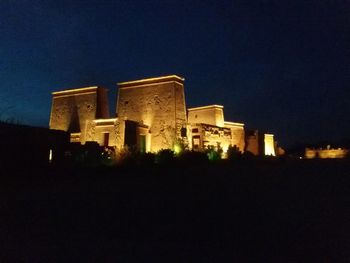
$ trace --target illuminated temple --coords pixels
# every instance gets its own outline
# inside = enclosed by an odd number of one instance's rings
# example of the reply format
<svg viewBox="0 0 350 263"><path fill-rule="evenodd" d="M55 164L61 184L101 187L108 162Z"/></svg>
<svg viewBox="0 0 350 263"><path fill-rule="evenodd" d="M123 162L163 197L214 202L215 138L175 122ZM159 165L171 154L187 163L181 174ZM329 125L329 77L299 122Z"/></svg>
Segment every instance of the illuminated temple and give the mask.
<svg viewBox="0 0 350 263"><path fill-rule="evenodd" d="M254 154L275 155L275 142L272 134L260 134L256 131L246 131L243 123L232 122L224 120L224 107L220 105L213 105L191 108L186 108L184 88L184 79L175 75L144 79L118 83L118 94L116 100L116 111L113 117L109 116L107 89L96 86L52 92L52 105L50 119L50 129L63 130L70 133L71 142L84 144L90 141L96 142L102 146L115 147L117 151L126 147L132 147L142 152L156 152L162 149L169 149L176 150L177 145L184 145L191 150L201 151L208 148L221 149L225 153L230 145L235 146L242 152L249 151Z"/></svg>

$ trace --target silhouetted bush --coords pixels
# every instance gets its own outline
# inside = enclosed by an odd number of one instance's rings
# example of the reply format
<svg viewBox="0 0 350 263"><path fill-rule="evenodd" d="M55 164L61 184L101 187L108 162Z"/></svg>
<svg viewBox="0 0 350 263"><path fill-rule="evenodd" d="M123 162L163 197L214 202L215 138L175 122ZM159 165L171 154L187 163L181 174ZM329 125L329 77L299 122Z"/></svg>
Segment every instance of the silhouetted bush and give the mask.
<svg viewBox="0 0 350 263"><path fill-rule="evenodd" d="M116 163L119 165L129 165L134 164L134 157L135 153L130 150L126 145L125 147L116 151Z"/></svg>
<svg viewBox="0 0 350 263"><path fill-rule="evenodd" d="M77 157L78 162L85 165L92 166L97 166L101 164L101 157L103 150L104 149L97 144L99 143L93 142L86 142L86 144L82 146L80 146L80 148L76 157Z"/></svg>
<svg viewBox="0 0 350 263"><path fill-rule="evenodd" d="M233 145L229 145L227 152L227 159L231 161L234 160L238 160L242 155L241 151L239 149L236 145L232 146Z"/></svg>
<svg viewBox="0 0 350 263"><path fill-rule="evenodd" d="M142 166L151 166L155 164L155 156L157 156L153 153L148 152L144 153L141 153L139 152L134 155L135 160L135 164Z"/></svg>
<svg viewBox="0 0 350 263"><path fill-rule="evenodd" d="M176 139L176 140L173 147L173 151L175 156L179 156L183 154L186 151L188 151L188 145L181 139Z"/></svg>
<svg viewBox="0 0 350 263"><path fill-rule="evenodd" d="M100 146L95 142L87 142L84 146L78 143L74 143L70 144L70 148L65 153L65 165L71 165L92 166L112 166L116 164L116 155L114 147L104 147Z"/></svg>
<svg viewBox="0 0 350 263"><path fill-rule="evenodd" d="M213 147L209 147L205 152L209 161L215 162L216 161L221 160L223 151L222 150L221 148L217 149L217 150Z"/></svg>
<svg viewBox="0 0 350 263"><path fill-rule="evenodd" d="M249 151L245 151L242 155L240 159L241 159L242 162L256 162L258 158L259 157L253 154L253 153Z"/></svg>
<svg viewBox="0 0 350 263"><path fill-rule="evenodd" d="M116 164L116 158L115 149L111 147L105 147L102 152L101 155L101 164L107 166L112 166Z"/></svg>
<svg viewBox="0 0 350 263"><path fill-rule="evenodd" d="M155 163L157 164L166 165L171 163L174 159L174 152L168 149L162 149L156 154L155 159Z"/></svg>
<svg viewBox="0 0 350 263"><path fill-rule="evenodd" d="M207 163L208 162L208 158L206 153L197 151L184 151L178 158L179 161L184 164L190 164L188 165L194 164L194 165L198 164Z"/></svg>

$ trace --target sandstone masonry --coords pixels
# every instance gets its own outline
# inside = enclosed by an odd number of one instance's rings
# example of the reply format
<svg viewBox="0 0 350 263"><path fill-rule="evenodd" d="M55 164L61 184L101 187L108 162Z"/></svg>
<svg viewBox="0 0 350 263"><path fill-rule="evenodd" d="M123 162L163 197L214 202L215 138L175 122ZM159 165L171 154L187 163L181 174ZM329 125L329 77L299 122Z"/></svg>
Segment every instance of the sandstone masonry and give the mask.
<svg viewBox="0 0 350 263"><path fill-rule="evenodd" d="M71 135L71 142L84 144L90 141L96 142L102 146L115 147L118 151L126 147L132 147L142 152L156 152L162 149L170 149L174 150L177 144L181 144L193 150L201 151L208 148L222 149L224 156L230 145L238 147L241 152L250 151L255 154L275 155L275 142L272 134L264 134L263 146L259 148L258 133L246 133L243 123L229 122L224 119L224 107L220 105L212 105L186 109L184 86L184 79L175 75L158 77L118 83L118 91L116 111L115 117L111 118L109 114L107 94L107 90L98 86L52 92L52 104L50 120L50 129L68 131Z"/></svg>

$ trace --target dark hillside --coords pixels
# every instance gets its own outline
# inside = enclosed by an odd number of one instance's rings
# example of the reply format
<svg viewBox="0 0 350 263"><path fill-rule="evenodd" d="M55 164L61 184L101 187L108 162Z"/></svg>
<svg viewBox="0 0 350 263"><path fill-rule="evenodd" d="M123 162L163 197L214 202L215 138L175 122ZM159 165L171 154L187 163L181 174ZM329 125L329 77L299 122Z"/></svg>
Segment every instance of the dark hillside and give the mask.
<svg viewBox="0 0 350 263"><path fill-rule="evenodd" d="M348 161L321 161L263 162L254 165L250 164L204 163L200 166L179 165L139 167L99 168L71 168L45 167L2 172L0 185L1 191L0 205L1 209L0 224L1 262L48 262L52 261L113 262L321 262L350 262L350 166Z"/></svg>

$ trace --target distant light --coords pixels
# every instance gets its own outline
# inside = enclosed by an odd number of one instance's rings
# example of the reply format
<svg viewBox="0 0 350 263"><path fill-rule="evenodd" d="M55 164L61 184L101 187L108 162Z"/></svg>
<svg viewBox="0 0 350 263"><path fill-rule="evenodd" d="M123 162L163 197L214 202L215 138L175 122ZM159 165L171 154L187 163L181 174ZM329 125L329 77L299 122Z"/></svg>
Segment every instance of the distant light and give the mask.
<svg viewBox="0 0 350 263"><path fill-rule="evenodd" d="M267 156L275 156L274 141L274 135L272 134L264 134L264 138L265 154Z"/></svg>
<svg viewBox="0 0 350 263"><path fill-rule="evenodd" d="M53 162L52 161L52 149L50 149L49 152L49 163Z"/></svg>

